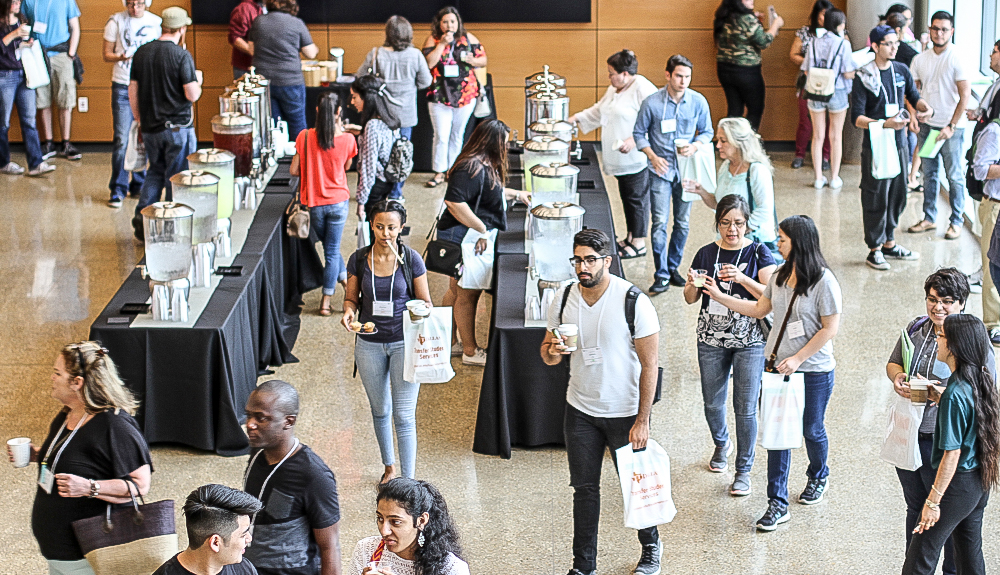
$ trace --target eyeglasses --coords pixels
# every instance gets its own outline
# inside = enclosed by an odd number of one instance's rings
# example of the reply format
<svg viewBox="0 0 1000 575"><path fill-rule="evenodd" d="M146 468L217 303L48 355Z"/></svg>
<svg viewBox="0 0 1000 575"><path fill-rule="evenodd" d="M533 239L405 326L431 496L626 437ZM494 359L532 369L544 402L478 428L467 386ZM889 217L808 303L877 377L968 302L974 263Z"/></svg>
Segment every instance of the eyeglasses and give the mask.
<svg viewBox="0 0 1000 575"><path fill-rule="evenodd" d="M602 261L606 258L611 256L602 256L598 257L594 256L587 256L583 258L577 257L569 258L569 262L575 267L579 267L584 265L589 268L594 266L598 261Z"/></svg>
<svg viewBox="0 0 1000 575"><path fill-rule="evenodd" d="M935 27L933 26L929 28L929 31L933 32L942 33L947 33L952 31L952 28L945 28Z"/></svg>
<svg viewBox="0 0 1000 575"><path fill-rule="evenodd" d="M925 297L927 303L934 307L940 304L946 307L954 305L958 301L951 298L940 299L930 296Z"/></svg>
<svg viewBox="0 0 1000 575"><path fill-rule="evenodd" d="M881 42L880 44L881 46L890 47L898 47L900 44L899 40L894 42Z"/></svg>
<svg viewBox="0 0 1000 575"><path fill-rule="evenodd" d="M130 0L125 3L129 7L144 6L145 4L145 0Z"/></svg>
<svg viewBox="0 0 1000 575"><path fill-rule="evenodd" d="M734 228L740 229L744 228L747 224L746 220L737 220L731 221L727 220L723 220L719 222L719 227L726 229L736 227Z"/></svg>

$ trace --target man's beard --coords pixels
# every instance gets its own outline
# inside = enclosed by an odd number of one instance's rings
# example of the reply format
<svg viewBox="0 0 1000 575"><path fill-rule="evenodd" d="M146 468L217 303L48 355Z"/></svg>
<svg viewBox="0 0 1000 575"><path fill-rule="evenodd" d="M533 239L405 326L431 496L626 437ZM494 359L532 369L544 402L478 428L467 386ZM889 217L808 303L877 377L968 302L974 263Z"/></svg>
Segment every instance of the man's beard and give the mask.
<svg viewBox="0 0 1000 575"><path fill-rule="evenodd" d="M604 269L602 266L597 272L593 274L589 280L585 280L581 279L580 282L581 286L588 288L592 288L599 284L603 278L604 273Z"/></svg>

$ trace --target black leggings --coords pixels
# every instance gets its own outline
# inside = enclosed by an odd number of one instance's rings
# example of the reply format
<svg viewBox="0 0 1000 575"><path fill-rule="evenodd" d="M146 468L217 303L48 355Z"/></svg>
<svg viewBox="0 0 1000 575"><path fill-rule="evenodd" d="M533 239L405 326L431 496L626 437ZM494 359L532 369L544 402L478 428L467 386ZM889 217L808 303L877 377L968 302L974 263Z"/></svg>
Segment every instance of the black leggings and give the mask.
<svg viewBox="0 0 1000 575"><path fill-rule="evenodd" d="M648 187L648 167L635 174L616 176L625 216L627 232L631 234L633 238L646 238L648 222L650 215L650 197Z"/></svg>
<svg viewBox="0 0 1000 575"><path fill-rule="evenodd" d="M746 118L754 130L758 132L764 110L765 102L765 85L760 65L754 66L741 66L717 61L717 74L725 95L727 103L727 117L742 117L746 107Z"/></svg>

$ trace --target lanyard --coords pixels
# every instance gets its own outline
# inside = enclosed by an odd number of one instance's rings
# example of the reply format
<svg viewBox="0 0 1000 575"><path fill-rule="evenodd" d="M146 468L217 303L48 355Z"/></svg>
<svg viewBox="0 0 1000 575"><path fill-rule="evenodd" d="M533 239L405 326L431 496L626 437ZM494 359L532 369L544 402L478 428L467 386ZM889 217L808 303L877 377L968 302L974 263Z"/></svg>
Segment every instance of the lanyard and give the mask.
<svg viewBox="0 0 1000 575"><path fill-rule="evenodd" d="M42 467L48 466L53 473L57 463L63 452L75 435L90 416L89 414L85 414L78 422L67 438L61 444L61 446L50 466L47 462L51 455L57 439L66 428L68 420L68 414L62 425L50 444L48 449L42 461Z"/></svg>
<svg viewBox="0 0 1000 575"><path fill-rule="evenodd" d="M930 379L931 370L936 358L937 348L937 342L935 334L934 324L928 320L931 327L931 336L934 340L934 347L931 351L931 355L927 358L925 379ZM924 338L921 344L921 346L916 356L918 364L923 353L924 348L929 338ZM913 365L911 370L919 374L918 365Z"/></svg>
<svg viewBox="0 0 1000 575"><path fill-rule="evenodd" d="M666 114L667 104L672 101L669 92L666 87L662 89L664 98L663 108L661 114L661 122L666 119ZM679 108L679 103L675 103L675 108ZM676 109L674 116L676 119Z"/></svg>
<svg viewBox="0 0 1000 575"><path fill-rule="evenodd" d="M586 302L585 301L582 294L582 289L579 290L578 317L578 333L579 349L584 349L582 317L582 309ZM601 310L598 317L597 330L596 329L598 344L602 325L604 312L606 308L606 300L603 299L606 293L601 296Z"/></svg>
<svg viewBox="0 0 1000 575"><path fill-rule="evenodd" d="M262 501L266 485L274 474L282 465L295 451L299 445L300 441L296 437L292 447L286 454L276 465L267 476L262 484L258 499ZM244 492L245 491L250 472L257 458L264 450L260 449L249 462L243 481ZM253 527L257 513L254 513L251 519L251 534Z"/></svg>
<svg viewBox="0 0 1000 575"><path fill-rule="evenodd" d="M713 275L715 275L718 266L722 248L717 244L717 254L715 263L715 267L713 269ZM741 246L737 257L735 261L732 265L736 266L738 270L738 265L742 257L742 252L745 246ZM729 282L730 286L726 293L730 295L732 294L733 285L734 281Z"/></svg>
<svg viewBox="0 0 1000 575"><path fill-rule="evenodd" d="M370 250L370 268L372 280L373 302L377 302L377 297L375 283L374 256L373 253L374 250ZM390 288L389 301L393 301L393 295L395 274L398 269L398 254L396 259L394 259L394 266L390 281Z"/></svg>

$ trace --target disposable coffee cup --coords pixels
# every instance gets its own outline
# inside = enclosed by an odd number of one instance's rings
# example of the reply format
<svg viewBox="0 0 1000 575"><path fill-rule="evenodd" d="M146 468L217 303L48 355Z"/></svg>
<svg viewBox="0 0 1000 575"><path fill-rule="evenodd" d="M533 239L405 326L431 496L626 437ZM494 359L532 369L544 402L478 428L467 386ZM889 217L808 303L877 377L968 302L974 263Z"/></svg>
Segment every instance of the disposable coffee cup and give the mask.
<svg viewBox="0 0 1000 575"><path fill-rule="evenodd" d="M27 466L30 461L30 439L25 437L19 437L8 440L7 444L13 456L13 463L15 468L22 468Z"/></svg>
<svg viewBox="0 0 1000 575"><path fill-rule="evenodd" d="M564 344L566 347L566 351L576 351L577 347L578 333L578 326L575 324L560 324L558 329L564 340Z"/></svg>
<svg viewBox="0 0 1000 575"><path fill-rule="evenodd" d="M910 391L910 398L912 403L918 405L924 405L928 399L928 382L925 380L918 380L912 379L909 381Z"/></svg>
<svg viewBox="0 0 1000 575"><path fill-rule="evenodd" d="M410 300L405 304L410 316L411 322L419 322L426 318L430 313L426 306L426 302L422 300Z"/></svg>
<svg viewBox="0 0 1000 575"><path fill-rule="evenodd" d="M203 84L204 80L203 70L196 70L195 72L196 78L198 85Z"/></svg>
<svg viewBox="0 0 1000 575"><path fill-rule="evenodd" d="M699 269L694 269L693 272L694 275L693 280L693 286L700 288L704 286L706 278L708 274L707 270Z"/></svg>
<svg viewBox="0 0 1000 575"><path fill-rule="evenodd" d="M674 143L678 153L684 148L691 144L688 139L674 139Z"/></svg>

